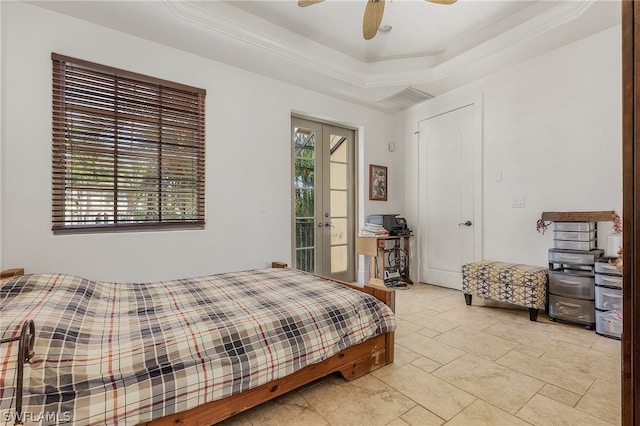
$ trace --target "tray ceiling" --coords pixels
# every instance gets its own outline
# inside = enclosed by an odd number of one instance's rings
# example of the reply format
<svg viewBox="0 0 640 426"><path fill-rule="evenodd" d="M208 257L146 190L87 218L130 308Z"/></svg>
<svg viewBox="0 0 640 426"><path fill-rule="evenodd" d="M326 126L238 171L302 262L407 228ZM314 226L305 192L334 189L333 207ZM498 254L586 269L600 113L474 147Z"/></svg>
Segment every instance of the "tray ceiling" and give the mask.
<svg viewBox="0 0 640 426"><path fill-rule="evenodd" d="M510 1L458 0L454 5L441 5L419 0L387 0L382 24L392 25L392 30L367 41L362 38L362 16L366 0L330 0L305 8L298 7L296 0L231 1L37 1L29 3L183 50L336 97L390 112L400 110L397 104L382 101L409 87L437 96L458 86L621 23L619 1L600 0L536 1Z"/></svg>

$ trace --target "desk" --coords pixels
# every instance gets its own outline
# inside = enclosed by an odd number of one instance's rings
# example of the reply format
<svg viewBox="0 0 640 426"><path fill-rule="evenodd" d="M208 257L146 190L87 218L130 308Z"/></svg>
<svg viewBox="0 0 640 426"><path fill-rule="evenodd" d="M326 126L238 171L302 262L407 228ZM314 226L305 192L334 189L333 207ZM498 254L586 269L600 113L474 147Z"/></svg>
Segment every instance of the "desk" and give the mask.
<svg viewBox="0 0 640 426"><path fill-rule="evenodd" d="M409 239L412 235L404 236L373 236L369 237L357 236L357 253L371 257L370 270L370 279L369 283L384 283L383 279L384 275L385 260L384 253L387 241L393 241L395 247L402 247L406 253L407 257L406 267L400 273L402 280L408 284L413 284L409 276L410 266L410 243Z"/></svg>

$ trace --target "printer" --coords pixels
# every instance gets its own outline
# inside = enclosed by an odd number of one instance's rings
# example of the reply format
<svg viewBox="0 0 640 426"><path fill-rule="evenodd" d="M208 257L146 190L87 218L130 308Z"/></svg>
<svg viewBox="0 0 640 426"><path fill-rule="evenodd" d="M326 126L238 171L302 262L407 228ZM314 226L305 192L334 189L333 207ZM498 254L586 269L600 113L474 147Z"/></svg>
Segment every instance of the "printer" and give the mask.
<svg viewBox="0 0 640 426"><path fill-rule="evenodd" d="M407 236L411 234L411 230L409 229L405 218L401 217L397 214L374 214L369 216L369 223L380 225L388 231L390 235L395 236Z"/></svg>

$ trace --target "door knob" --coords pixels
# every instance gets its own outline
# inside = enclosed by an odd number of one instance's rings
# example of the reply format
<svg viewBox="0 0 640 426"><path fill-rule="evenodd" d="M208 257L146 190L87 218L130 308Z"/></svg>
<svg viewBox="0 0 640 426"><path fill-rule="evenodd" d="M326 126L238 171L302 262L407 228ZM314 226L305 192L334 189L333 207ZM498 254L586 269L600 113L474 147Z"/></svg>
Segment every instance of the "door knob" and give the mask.
<svg viewBox="0 0 640 426"><path fill-rule="evenodd" d="M325 222L324 226L327 227L334 227L336 226L328 222Z"/></svg>
<svg viewBox="0 0 640 426"><path fill-rule="evenodd" d="M469 220L465 221L467 222L459 223L459 226L463 225L468 227L472 225L472 222Z"/></svg>

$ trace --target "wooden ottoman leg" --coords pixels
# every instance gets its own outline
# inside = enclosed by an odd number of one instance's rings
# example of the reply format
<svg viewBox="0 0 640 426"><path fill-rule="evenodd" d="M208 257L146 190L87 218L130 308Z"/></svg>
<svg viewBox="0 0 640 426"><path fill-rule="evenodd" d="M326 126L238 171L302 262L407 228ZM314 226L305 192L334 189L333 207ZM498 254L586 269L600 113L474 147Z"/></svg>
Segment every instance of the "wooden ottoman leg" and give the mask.
<svg viewBox="0 0 640 426"><path fill-rule="evenodd" d="M472 295L470 294L464 294L465 300L466 305L471 305L472 303Z"/></svg>
<svg viewBox="0 0 640 426"><path fill-rule="evenodd" d="M529 308L529 311L530 321L532 321L536 322L537 320L539 309L535 308Z"/></svg>

